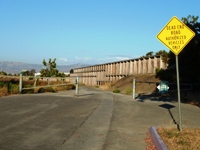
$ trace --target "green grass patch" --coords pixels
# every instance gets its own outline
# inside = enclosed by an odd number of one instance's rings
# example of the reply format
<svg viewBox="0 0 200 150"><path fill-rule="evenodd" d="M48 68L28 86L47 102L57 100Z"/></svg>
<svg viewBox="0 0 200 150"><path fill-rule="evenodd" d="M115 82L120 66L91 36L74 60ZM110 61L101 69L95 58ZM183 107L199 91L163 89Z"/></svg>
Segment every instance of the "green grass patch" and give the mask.
<svg viewBox="0 0 200 150"><path fill-rule="evenodd" d="M133 89L131 88L126 88L125 91L126 94L131 95L133 93Z"/></svg>
<svg viewBox="0 0 200 150"><path fill-rule="evenodd" d="M120 93L120 90L119 89L115 89L114 88L113 93Z"/></svg>

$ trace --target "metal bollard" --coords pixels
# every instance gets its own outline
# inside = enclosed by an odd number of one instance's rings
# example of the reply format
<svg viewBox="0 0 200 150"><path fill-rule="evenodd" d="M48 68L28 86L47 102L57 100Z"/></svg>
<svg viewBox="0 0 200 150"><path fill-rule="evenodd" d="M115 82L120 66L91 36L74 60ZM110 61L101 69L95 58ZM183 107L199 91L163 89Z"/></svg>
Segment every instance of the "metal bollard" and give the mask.
<svg viewBox="0 0 200 150"><path fill-rule="evenodd" d="M19 83L19 92L21 95L22 91L22 74L20 74Z"/></svg>
<svg viewBox="0 0 200 150"><path fill-rule="evenodd" d="M74 95L79 96L79 86L78 81L79 83L79 79L80 78L76 77L76 94Z"/></svg>
<svg viewBox="0 0 200 150"><path fill-rule="evenodd" d="M135 88L136 88L135 84L136 80L134 78L133 80L133 99L135 99Z"/></svg>

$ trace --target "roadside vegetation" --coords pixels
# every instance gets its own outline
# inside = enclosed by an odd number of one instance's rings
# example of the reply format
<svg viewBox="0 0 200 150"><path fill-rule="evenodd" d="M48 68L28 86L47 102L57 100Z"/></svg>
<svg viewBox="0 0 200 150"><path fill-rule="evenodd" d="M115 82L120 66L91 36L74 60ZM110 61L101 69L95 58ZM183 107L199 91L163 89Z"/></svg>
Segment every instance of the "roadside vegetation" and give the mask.
<svg viewBox="0 0 200 150"><path fill-rule="evenodd" d="M182 149L190 150L188 149L195 150L199 150L200 148L200 142L199 144L200 138L200 129L192 128L183 128L182 132L180 132L175 128L158 128L157 131L162 138L166 145L167 145L168 149L169 150L175 150L173 149L179 150L184 150Z"/></svg>
<svg viewBox="0 0 200 150"><path fill-rule="evenodd" d="M75 89L75 87L74 85L67 82L58 80L56 81L51 81L50 85L48 86L49 82L48 81L44 81L40 80L36 82L37 87L33 89L27 89L22 91L22 94L38 93L51 92L55 92L67 90ZM4 96L16 94L19 94L19 78L13 78L5 77L1 76L0 79L0 96ZM29 88L34 86L35 80L34 80L31 78L27 79L29 80L24 80L23 83L23 88ZM63 83L67 85L57 85ZM51 85L53 85L53 86L49 86ZM42 87L43 86L45 87Z"/></svg>
<svg viewBox="0 0 200 150"><path fill-rule="evenodd" d="M55 57L52 61L51 57L48 62L44 59L42 63L43 65L43 67L40 72L40 80L38 76L36 80L35 72L36 73L35 69L30 70L23 70L21 73L13 75L7 73L2 71L0 73L0 96L3 96L15 94L19 94L19 75L22 74L22 76L26 77L25 81L24 79L23 82L23 88L29 88L34 86L38 86L37 87L30 89L24 89L21 94L35 93L54 92L60 91L73 89L75 88L73 84L67 83L64 79L65 77L67 76L63 73L60 73L58 69L56 67L56 59ZM51 81L51 83L50 84L48 80L44 80L42 79L47 77L57 78L58 77L63 78L63 79L57 80ZM68 84L66 85L58 85L60 84ZM70 72L73 72L73 69L71 69Z"/></svg>
<svg viewBox="0 0 200 150"><path fill-rule="evenodd" d="M114 88L113 93L120 93L120 90L119 89L115 89Z"/></svg>
<svg viewBox="0 0 200 150"><path fill-rule="evenodd" d="M198 128L183 128L182 132L180 132L176 129L178 128L168 127L160 127L156 129L158 130L157 131L160 136L165 144L167 146L168 150L199 150L200 148L200 142L199 144L200 138L200 129ZM147 144L146 150L156 150L156 148L153 142L149 133L148 133L146 138L145 138L144 142L148 143Z"/></svg>

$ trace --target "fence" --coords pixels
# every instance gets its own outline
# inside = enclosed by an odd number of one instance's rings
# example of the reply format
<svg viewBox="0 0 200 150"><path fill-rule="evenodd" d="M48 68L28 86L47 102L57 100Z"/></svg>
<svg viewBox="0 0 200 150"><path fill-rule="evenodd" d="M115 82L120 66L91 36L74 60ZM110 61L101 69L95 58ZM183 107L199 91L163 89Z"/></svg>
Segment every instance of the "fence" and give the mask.
<svg viewBox="0 0 200 150"><path fill-rule="evenodd" d="M55 86L64 86L72 84L75 84L75 78L71 77L63 77L65 78L61 77L25 77L27 76L23 77L22 75L20 75L19 80L19 91L21 94L23 90L26 90L38 88L45 88ZM24 85L23 82L33 80L33 85L30 85L27 87L22 86ZM43 82L43 84L38 86L38 85L36 84L40 82Z"/></svg>

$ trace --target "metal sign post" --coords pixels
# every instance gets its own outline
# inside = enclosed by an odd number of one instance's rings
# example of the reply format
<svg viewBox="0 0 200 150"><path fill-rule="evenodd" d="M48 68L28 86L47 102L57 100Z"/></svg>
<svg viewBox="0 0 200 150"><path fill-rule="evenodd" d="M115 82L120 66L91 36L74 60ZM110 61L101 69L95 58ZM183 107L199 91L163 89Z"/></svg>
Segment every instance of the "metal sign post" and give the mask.
<svg viewBox="0 0 200 150"><path fill-rule="evenodd" d="M179 131L182 132L182 121L181 106L180 93L179 76L178 59L178 55L183 49L191 40L195 35L195 34L192 30L176 17L172 17L172 18L166 25L159 33L157 36L158 40L159 40L171 50L176 56L176 63L177 81L178 100L179 106Z"/></svg>
<svg viewBox="0 0 200 150"><path fill-rule="evenodd" d="M178 95L178 99L179 113L179 124L178 129L179 127L180 132L182 132L182 117L181 106L180 91L179 77L179 73L178 60L178 55L176 55L176 65L177 79L177 85Z"/></svg>
<svg viewBox="0 0 200 150"><path fill-rule="evenodd" d="M135 79L133 79L133 99L135 99Z"/></svg>
<svg viewBox="0 0 200 150"><path fill-rule="evenodd" d="M20 95L22 92L22 77L23 79L22 74L20 74L19 83L19 91Z"/></svg>
<svg viewBox="0 0 200 150"><path fill-rule="evenodd" d="M79 86L78 84L79 80L78 82L79 78L77 76L76 79L76 94L74 95L79 96Z"/></svg>

